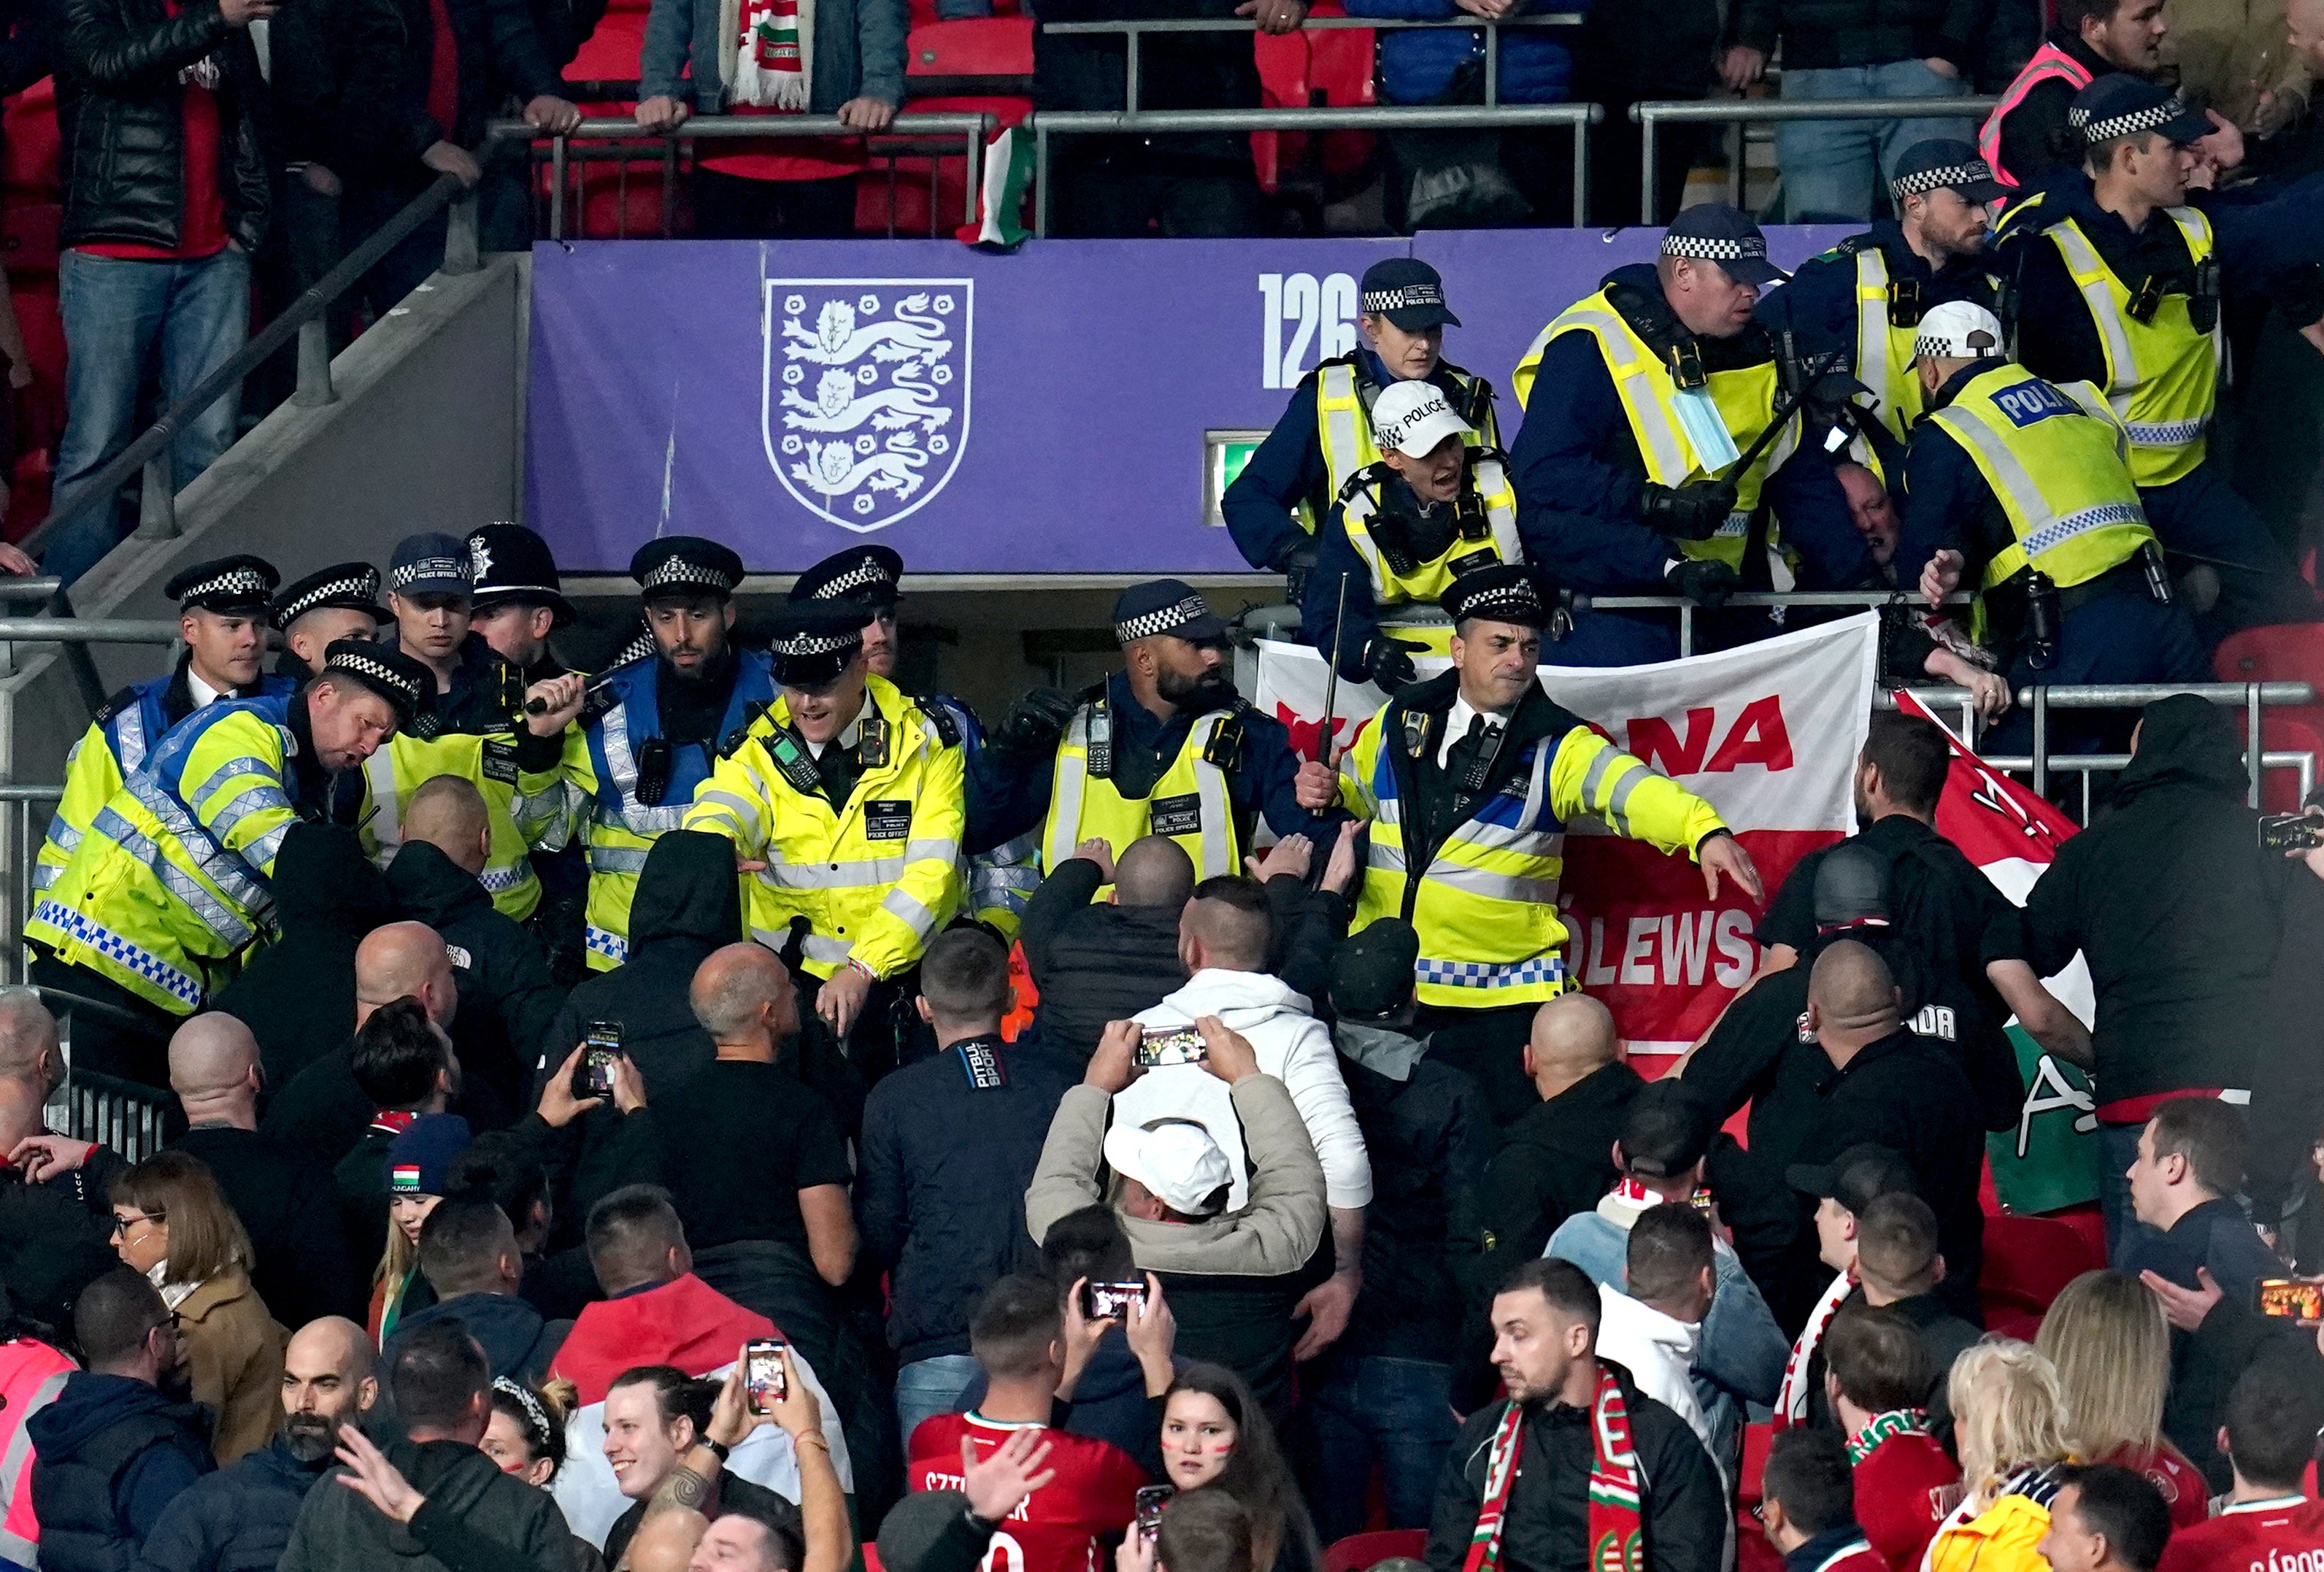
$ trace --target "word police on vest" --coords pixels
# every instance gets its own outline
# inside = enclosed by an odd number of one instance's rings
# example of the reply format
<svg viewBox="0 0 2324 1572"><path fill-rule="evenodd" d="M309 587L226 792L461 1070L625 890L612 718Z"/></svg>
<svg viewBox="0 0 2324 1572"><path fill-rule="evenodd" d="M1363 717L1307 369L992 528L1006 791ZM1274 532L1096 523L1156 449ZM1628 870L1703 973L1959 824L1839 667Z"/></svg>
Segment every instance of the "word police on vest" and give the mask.
<svg viewBox="0 0 2324 1572"><path fill-rule="evenodd" d="M1397 451L1415 459L1425 458L1447 438L1467 439L1472 429L1451 409L1442 391L1425 380L1397 382L1379 395L1373 409L1375 439L1381 451Z"/></svg>

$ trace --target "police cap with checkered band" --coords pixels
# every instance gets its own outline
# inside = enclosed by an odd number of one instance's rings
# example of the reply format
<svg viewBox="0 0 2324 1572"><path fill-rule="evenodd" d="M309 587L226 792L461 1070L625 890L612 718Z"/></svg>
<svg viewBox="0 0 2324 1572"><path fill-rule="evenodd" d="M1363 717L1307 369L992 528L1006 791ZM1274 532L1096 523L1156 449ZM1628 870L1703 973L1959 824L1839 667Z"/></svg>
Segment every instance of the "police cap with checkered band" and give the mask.
<svg viewBox="0 0 2324 1572"><path fill-rule="evenodd" d="M440 532L423 532L404 538L394 549L386 579L390 593L404 595L434 594L468 595L474 584L469 549L465 538Z"/></svg>
<svg viewBox="0 0 2324 1572"><path fill-rule="evenodd" d="M1441 276L1433 266L1415 257L1394 257L1377 262L1365 271L1360 283L1359 308L1362 314L1385 317L1393 325L1405 332L1419 332L1434 326L1462 326L1459 318L1446 306Z"/></svg>
<svg viewBox="0 0 2324 1572"><path fill-rule="evenodd" d="M409 727L417 716L432 708L436 685L433 673L418 660L389 646L363 639L341 639L329 645L319 677L347 679L384 699L396 712L399 728Z"/></svg>
<svg viewBox="0 0 2324 1572"><path fill-rule="evenodd" d="M1899 204L1907 197L1945 188L1952 189L1966 202L1978 206L2000 199L2006 192L1974 144L1963 140L1935 138L1914 143L1900 157L1889 184L1890 195Z"/></svg>
<svg viewBox="0 0 2324 1572"><path fill-rule="evenodd" d="M2086 144L2092 146L2145 133L2157 133L2177 145L2191 143L2214 130L2208 119L2168 87L2126 71L2114 71L2101 77L2075 95L2067 112L2068 124L2081 133Z"/></svg>
<svg viewBox="0 0 2324 1572"><path fill-rule="evenodd" d="M280 575L271 564L254 555L240 554L209 561L182 570L166 584L165 593L179 603L181 612L200 610L223 614L254 614L267 612Z"/></svg>
<svg viewBox="0 0 2324 1572"><path fill-rule="evenodd" d="M388 610L378 602L383 578L376 566L362 562L350 562L330 565L309 575L282 590L272 603L271 621L276 630L285 630L300 618L318 609L336 608L361 611L381 624L392 619Z"/></svg>
<svg viewBox="0 0 2324 1572"><path fill-rule="evenodd" d="M1705 203L1683 210L1669 225L1658 248L1663 256L1715 262L1734 282L1757 286L1784 280L1790 276L1768 262L1764 234L1750 216L1727 204Z"/></svg>
<svg viewBox="0 0 2324 1572"><path fill-rule="evenodd" d="M708 594L729 598L745 575L744 565L737 553L721 543L698 537L669 536L650 541L634 554L628 571L641 586L641 599L648 601Z"/></svg>
<svg viewBox="0 0 2324 1572"><path fill-rule="evenodd" d="M863 545L842 550L821 560L800 575L788 593L790 602L844 601L873 611L892 608L900 599L899 584L904 564L899 554L885 546Z"/></svg>
<svg viewBox="0 0 2324 1572"><path fill-rule="evenodd" d="M540 535L514 522L496 521L470 531L466 538L473 579L472 610L477 613L508 603L544 606L551 611L553 629L569 624L576 614L563 594L552 551Z"/></svg>
<svg viewBox="0 0 2324 1572"><path fill-rule="evenodd" d="M1969 301L1948 301L1932 308L1923 316L1915 331L1914 358L1943 361L1996 359L2005 358L2003 330L1998 318L1987 308Z"/></svg>
<svg viewBox="0 0 2324 1572"><path fill-rule="evenodd" d="M775 615L770 644L774 678L782 687L812 690L835 681L853 661L862 647L864 619L861 606L848 601L822 600L790 602Z"/></svg>
<svg viewBox="0 0 2324 1572"><path fill-rule="evenodd" d="M1497 564L1460 575L1443 593L1438 603L1457 629L1471 620L1480 620L1539 629L1545 627L1550 618L1531 568L1517 564Z"/></svg>
<svg viewBox="0 0 2324 1572"><path fill-rule="evenodd" d="M1168 636L1200 644L1225 637L1228 623L1212 611L1204 597L1190 586L1176 579L1158 579L1128 586L1120 593L1113 607L1112 619L1118 640L1124 645L1151 637Z"/></svg>

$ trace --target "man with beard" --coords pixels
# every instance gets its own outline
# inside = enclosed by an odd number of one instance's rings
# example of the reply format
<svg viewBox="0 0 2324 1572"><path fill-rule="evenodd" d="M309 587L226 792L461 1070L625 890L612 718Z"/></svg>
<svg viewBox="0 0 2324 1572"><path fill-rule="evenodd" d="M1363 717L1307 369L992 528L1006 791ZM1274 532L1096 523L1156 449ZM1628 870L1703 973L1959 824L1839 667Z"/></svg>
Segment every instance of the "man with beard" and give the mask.
<svg viewBox="0 0 2324 1572"><path fill-rule="evenodd" d="M236 1572L242 1568L275 1566L286 1545L307 1493L334 1464L339 1426L360 1423L379 1397L375 1352L363 1328L349 1320L333 1316L310 1322L291 1338L284 1355L281 1430L269 1445L197 1483L172 1502L143 1545L139 1567L151 1572Z"/></svg>
<svg viewBox="0 0 2324 1572"><path fill-rule="evenodd" d="M1513 1567L1530 1572L1589 1572L1600 1567L1654 1568L1655 1572L1711 1572L1722 1565L1729 1530L1724 1488L1710 1457L1683 1420L1638 1390L1628 1370L1596 1356L1601 1300L1592 1281L1571 1262L1538 1257L1523 1264L1492 1301L1493 1360L1508 1396L1471 1414L1461 1430L1440 1483L1425 1557L1430 1572Z"/></svg>
<svg viewBox="0 0 2324 1572"><path fill-rule="evenodd" d="M874 1080L898 1062L899 1006L916 997L919 956L959 908L965 810L962 739L945 711L925 709L868 668L862 653L861 610L846 602L809 601L786 607L771 650L778 697L722 755L681 826L730 839L743 874L743 917L751 936L782 957L816 1012L868 1080Z"/></svg>
<svg viewBox="0 0 2324 1572"><path fill-rule="evenodd" d="M423 782L442 774L470 780L484 797L493 835L487 862L479 878L497 909L521 923L540 904L540 884L527 854L531 846L555 840L563 814L564 731L578 710L577 684L535 688L534 696L559 701L540 715L524 712L521 673L471 628L473 578L470 547L458 537L430 533L410 536L398 545L388 573L389 605L396 624L381 640L426 665L432 675L437 703L429 724L392 741L346 790L363 804L357 818L368 849L384 867L401 842L402 806Z"/></svg>
<svg viewBox="0 0 2324 1572"><path fill-rule="evenodd" d="M1894 486L1900 482L1903 448L1925 402L1913 367L1916 330L1923 314L1950 300L1967 300L1997 311L2001 286L1985 262L1992 205L2005 191L1969 142L1932 138L1906 150L1887 186L1897 214L1801 265L1787 286L1765 298L1757 318L1776 341L1788 385L1798 387L1810 363L1851 374L1871 391L1858 397L1854 412L1825 409L1810 424L1811 441L1836 423L1853 434L1852 452Z"/></svg>
<svg viewBox="0 0 2324 1572"><path fill-rule="evenodd" d="M276 671L297 683L320 669L329 645L343 640L369 640L381 626L394 620L379 600L383 578L376 567L367 563L350 562L322 568L279 592L272 604L271 623L283 639Z"/></svg>
<svg viewBox="0 0 2324 1572"><path fill-rule="evenodd" d="M776 694L768 656L733 648L733 593L745 574L742 558L724 545L700 538L668 535L641 547L630 563L657 652L605 673L602 694L582 712L582 679L569 675L537 690L555 705L551 714L583 714L584 749L577 751L567 772L567 794L586 835L589 869L586 937L590 970L609 970L627 959L631 908L648 852L661 833L678 829L724 749Z"/></svg>
<svg viewBox="0 0 2324 1572"><path fill-rule="evenodd" d="M1175 578L1130 585L1117 597L1112 614L1125 668L1075 699L1046 688L1030 694L996 730L977 760L974 795L993 804L999 826L1012 832L1039 824L1044 876L1074 856L1083 841L1102 839L1112 859L1149 832L1176 841L1194 861L1196 880L1242 871L1255 817L1262 815L1279 838L1300 833L1325 846L1342 814L1303 809L1293 792L1298 763L1284 725L1250 707L1235 692L1227 644L1228 627L1196 591Z"/></svg>
<svg viewBox="0 0 2324 1572"><path fill-rule="evenodd" d="M825 557L799 576L789 592L790 602L838 601L859 606L869 615L862 632L865 665L872 675L895 682L899 656L897 619L903 560L898 553L881 545L850 547ZM1027 904L1039 881L1039 837L1028 829L1010 838L993 834L991 805L973 790L968 795L966 910L1009 942L1015 939ZM964 700L946 693L917 696L923 710L945 712L961 736L970 782L976 778L975 760L988 742L980 720Z"/></svg>

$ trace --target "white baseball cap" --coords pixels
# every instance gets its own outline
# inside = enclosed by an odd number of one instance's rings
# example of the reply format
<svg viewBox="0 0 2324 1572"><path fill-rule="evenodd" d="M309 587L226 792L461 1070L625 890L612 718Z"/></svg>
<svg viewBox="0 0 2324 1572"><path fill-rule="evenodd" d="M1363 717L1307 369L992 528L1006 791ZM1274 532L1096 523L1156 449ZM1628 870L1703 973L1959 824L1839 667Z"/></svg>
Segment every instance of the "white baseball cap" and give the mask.
<svg viewBox="0 0 2324 1572"><path fill-rule="evenodd" d="M1971 360L2005 357L2003 328L1993 312L1971 302L1958 300L1942 303L1924 314L1917 326L1914 352L1916 359Z"/></svg>
<svg viewBox="0 0 2324 1572"><path fill-rule="evenodd" d="M1188 1216L1204 1215L1210 1199L1232 1180L1227 1157L1202 1124L1184 1118L1161 1118L1142 1126L1116 1123L1105 1135L1102 1150L1107 1163L1123 1176L1137 1180L1172 1210Z"/></svg>
<svg viewBox="0 0 2324 1572"><path fill-rule="evenodd" d="M1468 437L1472 429L1451 409L1441 390L1429 381L1402 381L1381 391L1372 408L1376 443L1381 451L1398 451L1412 458L1425 458L1449 436Z"/></svg>

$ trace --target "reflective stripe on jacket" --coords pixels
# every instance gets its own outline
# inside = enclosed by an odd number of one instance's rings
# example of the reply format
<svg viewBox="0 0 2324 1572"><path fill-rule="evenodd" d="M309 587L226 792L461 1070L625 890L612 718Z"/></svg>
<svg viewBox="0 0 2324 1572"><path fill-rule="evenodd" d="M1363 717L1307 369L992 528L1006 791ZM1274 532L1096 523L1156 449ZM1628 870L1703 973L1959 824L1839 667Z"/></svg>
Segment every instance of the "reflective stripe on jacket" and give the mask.
<svg viewBox="0 0 2324 1572"><path fill-rule="evenodd" d="M1348 540L1370 574L1374 606L1380 609L1414 602L1434 604L1462 573L1496 563L1523 563L1524 554L1517 533L1517 498L1500 458L1481 456L1463 479L1464 498L1479 510L1472 517L1472 533L1456 533L1449 547L1439 556L1399 573L1372 532L1371 521L1379 513L1385 477L1362 483L1342 505L1342 523Z"/></svg>
<svg viewBox="0 0 2324 1572"><path fill-rule="evenodd" d="M2015 188L2022 181L2005 168L2001 155L2002 125L2007 115L2016 108L2032 88L2045 80L2063 78L2077 91L2089 85L2093 78L2090 71L2066 51L2045 41L2009 85L1981 126L1978 136L1978 151L2000 184Z"/></svg>
<svg viewBox="0 0 2324 1572"><path fill-rule="evenodd" d="M2107 400L2128 431L2130 471L2141 487L2155 487L2181 480L2201 464L2207 450L2206 431L2213 412L2226 343L2222 326L2200 333L2191 319L2190 295L2175 291L2164 293L2149 320L2142 322L2130 313L2133 295L2070 216L2043 230L2057 246L2091 317L2106 363ZM2166 208L2199 269L2214 250L2209 218L2193 207Z"/></svg>
<svg viewBox="0 0 2324 1572"><path fill-rule="evenodd" d="M1124 797L1109 777L1091 773L1088 758L1097 701L1080 705L1060 740L1056 758L1050 804L1043 832L1045 873L1074 857L1082 839L1103 838L1117 859L1130 843L1150 833L1167 836L1188 852L1198 880L1240 870L1240 853L1227 771L1205 757L1233 711L1214 711L1193 722L1177 754L1142 798Z"/></svg>
<svg viewBox="0 0 2324 1572"><path fill-rule="evenodd" d="M1314 372L1319 448L1328 473L1327 501L1340 497L1351 478L1380 461L1370 406L1381 390L1360 376L1353 358L1324 362ZM1481 401L1481 420L1470 420L1471 433L1464 440L1468 446L1499 446L1499 439L1489 385L1468 372L1444 365L1432 382L1449 378L1456 384L1458 395L1448 400L1464 418ZM1303 529L1313 535L1320 519L1304 501L1295 511Z"/></svg>

